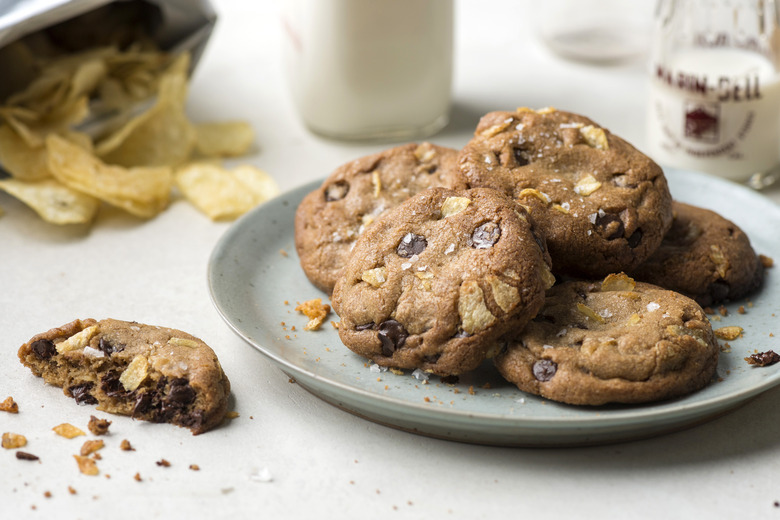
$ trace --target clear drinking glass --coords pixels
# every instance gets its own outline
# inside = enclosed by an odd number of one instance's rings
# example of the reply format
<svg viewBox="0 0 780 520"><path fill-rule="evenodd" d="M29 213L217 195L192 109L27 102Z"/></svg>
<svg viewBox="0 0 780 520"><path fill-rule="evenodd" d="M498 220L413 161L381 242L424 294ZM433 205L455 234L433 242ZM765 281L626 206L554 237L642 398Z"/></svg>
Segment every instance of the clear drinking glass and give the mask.
<svg viewBox="0 0 780 520"><path fill-rule="evenodd" d="M648 152L659 163L686 169L697 170L760 187L770 184L780 161L780 75L778 71L778 10L774 0L660 0L657 6L650 68L651 80L648 110Z"/></svg>
<svg viewBox="0 0 780 520"><path fill-rule="evenodd" d="M301 118L311 131L327 137L350 140L408 140L433 134L447 124L451 97L454 11L453 0L286 0L283 16L283 51L289 86Z"/></svg>

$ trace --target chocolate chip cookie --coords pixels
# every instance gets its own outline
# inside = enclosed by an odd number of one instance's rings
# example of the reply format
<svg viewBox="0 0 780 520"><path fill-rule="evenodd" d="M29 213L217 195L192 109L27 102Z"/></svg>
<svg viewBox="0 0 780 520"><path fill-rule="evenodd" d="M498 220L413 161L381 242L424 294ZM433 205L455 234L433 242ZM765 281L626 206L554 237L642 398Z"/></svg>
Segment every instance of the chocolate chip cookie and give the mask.
<svg viewBox="0 0 780 520"><path fill-rule="evenodd" d="M195 434L203 433L219 424L226 414L230 384L213 350L196 337L178 330L110 319L101 320L85 319L72 322L37 335L20 347L18 354L21 362L48 383L60 387L79 404L97 404L100 410L154 422L166 422L189 428Z"/></svg>
<svg viewBox="0 0 780 520"><path fill-rule="evenodd" d="M623 274L610 275L601 282L568 281L553 287L548 293L544 307L520 334L516 335L494 359L495 365L503 376L524 391L553 400L576 405L600 405L608 403L638 403L669 399L696 391L709 383L715 374L719 349L711 327L702 309L692 300L680 294L634 280Z"/></svg>
<svg viewBox="0 0 780 520"><path fill-rule="evenodd" d="M632 273L636 279L655 284L684 294L695 300L701 305L706 306L726 300L740 298L759 288L763 280L764 270L762 263L753 249L747 236L737 225L712 211L675 201L673 205L674 219L671 227L658 249Z"/></svg>
<svg viewBox="0 0 780 520"><path fill-rule="evenodd" d="M462 374L478 366L485 358L497 338L512 328L520 328L538 312L544 302L544 291L554 283L543 238L536 233L531 219L523 207L495 190L477 189L459 192L442 188L431 188L408 200L375 222L357 241L353 252L334 290L332 304L340 317L339 336L348 348L380 365L406 369L419 368L440 375Z"/></svg>
<svg viewBox="0 0 780 520"><path fill-rule="evenodd" d="M336 169L323 183L320 188L307 195L297 209L295 220L295 241L302 268L311 282L330 295L356 240L374 220L410 197L430 187L464 188L465 184L457 169L457 151L425 142L421 144L410 143L354 160Z"/></svg>
<svg viewBox="0 0 780 520"><path fill-rule="evenodd" d="M488 187L500 190L526 206L546 237L555 273L595 278L636 267L658 247L671 222L671 197L661 168L627 142L583 116L552 109L519 109L514 112L491 112L480 120L473 138L461 151L459 163L470 187Z"/></svg>

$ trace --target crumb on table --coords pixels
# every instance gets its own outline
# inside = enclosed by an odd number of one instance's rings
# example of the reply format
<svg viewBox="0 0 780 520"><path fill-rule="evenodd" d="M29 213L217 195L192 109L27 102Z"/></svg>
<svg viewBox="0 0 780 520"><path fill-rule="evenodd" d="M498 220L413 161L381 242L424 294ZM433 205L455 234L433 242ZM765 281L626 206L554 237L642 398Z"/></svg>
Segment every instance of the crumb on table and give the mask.
<svg viewBox="0 0 780 520"><path fill-rule="evenodd" d="M94 416L90 416L88 427L89 431L95 435L106 435L112 422L105 419L100 419Z"/></svg>
<svg viewBox="0 0 780 520"><path fill-rule="evenodd" d="M304 328L311 331L318 330L325 319L330 312L330 306L322 303L322 298L311 299L296 306L295 310L307 316L310 320Z"/></svg>
<svg viewBox="0 0 780 520"><path fill-rule="evenodd" d="M0 402L0 411L17 414L19 410L18 405L10 395L4 401Z"/></svg>
<svg viewBox="0 0 780 520"><path fill-rule="evenodd" d="M769 366L774 364L780 362L780 355L770 349L769 351L759 353L755 353L745 358L748 364L761 367Z"/></svg>

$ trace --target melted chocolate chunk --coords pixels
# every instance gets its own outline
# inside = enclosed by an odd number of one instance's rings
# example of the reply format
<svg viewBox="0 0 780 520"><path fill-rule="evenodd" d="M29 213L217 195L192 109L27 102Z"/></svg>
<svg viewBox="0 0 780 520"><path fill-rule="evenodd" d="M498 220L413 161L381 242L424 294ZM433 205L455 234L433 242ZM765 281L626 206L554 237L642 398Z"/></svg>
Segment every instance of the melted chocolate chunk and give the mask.
<svg viewBox="0 0 780 520"><path fill-rule="evenodd" d="M124 388L120 381L119 376L116 372L112 371L106 374L101 378L100 385L101 390L109 397L125 397L128 393Z"/></svg>
<svg viewBox="0 0 780 520"><path fill-rule="evenodd" d="M97 399L89 392L94 385L90 382L80 384L71 386L67 389L71 394L78 404L97 404Z"/></svg>
<svg viewBox="0 0 780 520"><path fill-rule="evenodd" d="M346 196L348 192L350 187L347 182L342 180L343 181L338 181L325 188L325 198L326 202L330 202L337 201L342 199Z"/></svg>
<svg viewBox="0 0 780 520"><path fill-rule="evenodd" d="M378 336L381 342L383 355L387 356L391 356L395 351L403 346L408 336L408 332L405 329L402 324L395 320L386 320L379 325Z"/></svg>
<svg viewBox="0 0 780 520"><path fill-rule="evenodd" d="M643 233L641 229L637 229L627 240L629 247L633 249L637 247L640 243L643 237Z"/></svg>
<svg viewBox="0 0 780 520"><path fill-rule="evenodd" d="M529 153L525 150L518 147L513 147L513 156L515 160L516 166L524 166L530 163L529 157Z"/></svg>
<svg viewBox="0 0 780 520"><path fill-rule="evenodd" d="M557 363L547 359L542 359L535 362L532 369L534 377L541 382L550 381L557 371Z"/></svg>
<svg viewBox="0 0 780 520"><path fill-rule="evenodd" d="M36 356L44 360L47 360L57 354L56 348L54 344L51 340L45 339L39 339L32 343L31 347L32 351L36 354Z"/></svg>
<svg viewBox="0 0 780 520"><path fill-rule="evenodd" d="M427 248L427 240L423 236L412 233L407 233L401 240L396 249L398 255L404 258L411 258L412 256L421 254Z"/></svg>
<svg viewBox="0 0 780 520"><path fill-rule="evenodd" d="M473 232L469 240L469 245L474 248L479 249L487 249L493 247L499 239L501 235L501 229L499 225L494 222L490 221L477 227Z"/></svg>
<svg viewBox="0 0 780 520"><path fill-rule="evenodd" d="M134 416L145 414L151 410L153 406L154 397L153 392L147 391L136 394L136 401L131 415Z"/></svg>
<svg viewBox="0 0 780 520"><path fill-rule="evenodd" d="M606 213L597 217L595 224L600 228L601 234L606 240L614 240L623 237L625 229L622 220L617 215Z"/></svg>
<svg viewBox="0 0 780 520"><path fill-rule="evenodd" d="M758 353L754 353L748 357L744 358L749 364L762 367L769 366L780 362L780 355L770 349L769 351Z"/></svg>
<svg viewBox="0 0 780 520"><path fill-rule="evenodd" d="M117 343L113 343L104 337L101 337L99 343L98 348L102 351L108 356L115 352L120 352L124 350L125 346L121 344Z"/></svg>
<svg viewBox="0 0 780 520"><path fill-rule="evenodd" d="M189 384L188 380L184 378L178 378L171 381L170 387L165 402L177 405L181 407L185 407L193 402L196 397L196 392Z"/></svg>

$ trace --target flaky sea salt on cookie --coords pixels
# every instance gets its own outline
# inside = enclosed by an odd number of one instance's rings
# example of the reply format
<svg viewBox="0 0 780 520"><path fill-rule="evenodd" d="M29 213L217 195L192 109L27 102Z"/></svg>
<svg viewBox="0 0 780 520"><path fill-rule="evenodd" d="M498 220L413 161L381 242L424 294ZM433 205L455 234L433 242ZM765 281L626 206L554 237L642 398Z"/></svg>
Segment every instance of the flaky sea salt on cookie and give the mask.
<svg viewBox="0 0 780 520"><path fill-rule="evenodd" d="M219 424L226 414L230 384L213 350L198 338L179 330L111 319L100 320L78 320L37 335L20 347L18 354L21 362L48 383L60 387L79 404L97 404L99 410L154 422L166 422L189 428L195 434L203 433Z"/></svg>

